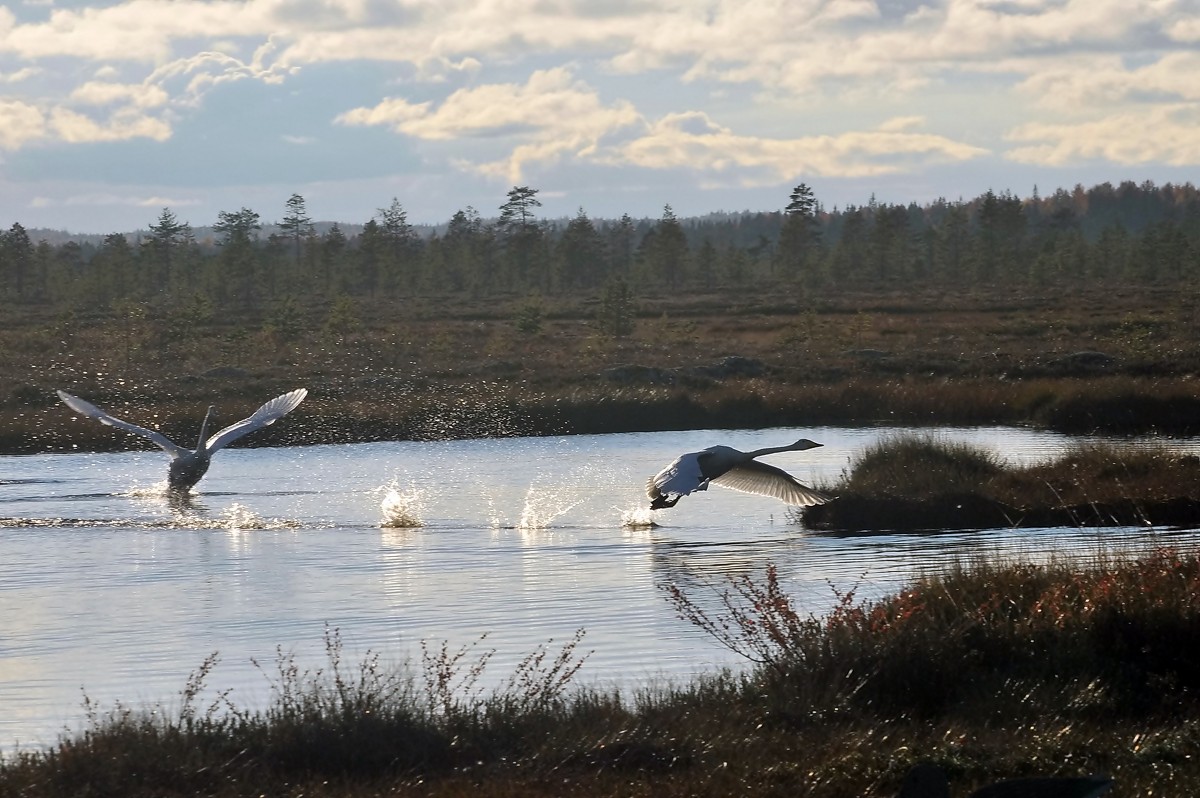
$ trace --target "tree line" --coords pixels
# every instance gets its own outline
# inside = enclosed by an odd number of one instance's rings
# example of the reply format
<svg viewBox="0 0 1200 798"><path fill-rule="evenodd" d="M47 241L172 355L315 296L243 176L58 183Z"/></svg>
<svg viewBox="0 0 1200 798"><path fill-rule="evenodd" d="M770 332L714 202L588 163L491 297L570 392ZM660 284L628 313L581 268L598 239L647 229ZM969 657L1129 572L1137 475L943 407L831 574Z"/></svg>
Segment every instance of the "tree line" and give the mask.
<svg viewBox="0 0 1200 798"><path fill-rule="evenodd" d="M587 295L618 303L648 292L691 292L771 286L814 292L829 286L963 286L997 284L1052 287L1091 282L1177 283L1192 280L1200 269L1200 192L1192 185L1123 182L1025 197L990 191L969 201L940 199L926 205L877 203L826 210L806 183L795 187L781 211L678 218L668 204L657 219L591 219L582 207L571 219L547 220L538 216L537 188L514 186L492 218L471 207L456 212L447 223L429 231L413 225L398 198L349 235L336 223L319 233L301 195L293 194L285 203L282 219L266 235L259 213L248 208L220 212L209 237L200 240L191 226L166 207L143 234L112 233L98 243L34 241L19 222L0 234L0 298L9 304L122 311L136 306L196 312L215 306L261 313L288 303L371 297L385 299L455 295L482 299L517 296Z"/></svg>

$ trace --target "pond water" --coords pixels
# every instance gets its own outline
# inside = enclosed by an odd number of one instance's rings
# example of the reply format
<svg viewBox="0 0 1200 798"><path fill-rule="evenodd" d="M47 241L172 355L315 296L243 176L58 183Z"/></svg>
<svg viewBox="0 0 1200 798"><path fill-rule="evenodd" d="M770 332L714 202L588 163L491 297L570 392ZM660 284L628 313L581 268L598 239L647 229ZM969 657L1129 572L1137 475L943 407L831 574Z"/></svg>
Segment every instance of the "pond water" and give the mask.
<svg viewBox="0 0 1200 798"><path fill-rule="evenodd" d="M716 488L685 498L647 523L645 480L678 454L722 442L746 450L811 437L824 447L769 458L809 484L832 483L861 448L898 430L819 428L658 433L224 450L186 503L169 500L164 491L167 460L159 450L111 454L65 454L0 457L0 751L45 745L84 725L84 696L99 706L177 706L186 678L214 651L221 659L208 681L242 707L265 705L278 651L291 654L302 667L323 667L326 630L338 629L349 664L374 651L386 662L421 664L421 645L495 649L482 683L500 684L519 660L550 640L552 652L583 628L579 653L592 652L576 680L593 685L637 688L745 663L675 615L662 588L673 583L714 608L718 589L729 575L759 576L771 562L802 609L821 615L848 589L863 599L890 593L912 575L981 553L1030 559L1058 556L1084 557L1162 544L1195 545L1196 532L1162 529L1042 529L846 537L812 535L777 501ZM1015 464L1051 457L1072 441L1064 436L1011 428L939 429L936 436L994 447Z"/></svg>

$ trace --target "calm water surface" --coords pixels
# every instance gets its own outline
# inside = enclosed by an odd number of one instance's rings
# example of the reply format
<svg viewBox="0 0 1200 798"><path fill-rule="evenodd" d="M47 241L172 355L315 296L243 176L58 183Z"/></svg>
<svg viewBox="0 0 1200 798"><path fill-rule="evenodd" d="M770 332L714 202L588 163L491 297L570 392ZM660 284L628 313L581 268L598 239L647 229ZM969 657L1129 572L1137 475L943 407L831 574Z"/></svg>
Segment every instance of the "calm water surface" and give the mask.
<svg viewBox="0 0 1200 798"><path fill-rule="evenodd" d="M338 629L352 664L370 649L389 662L420 662L420 641L459 648L487 635L478 650L496 649L484 679L501 683L518 660L551 639L553 649L584 628L583 650L593 652L577 678L589 684L635 686L743 664L679 618L663 597L663 585L678 584L706 603L729 575L758 575L772 562L803 609L820 614L835 604L835 589L870 598L891 591L913 574L981 551L1038 560L1055 552L1081 557L1164 542L1194 546L1196 533L1161 529L1019 530L856 537L812 536L775 501L714 488L655 515L656 528L627 524L643 514L645 479L678 454L721 442L748 450L810 436L826 445L813 451L775 455L769 460L818 485L836 479L855 453L892 430L825 430L703 431L422 443L409 442L222 451L188 503L169 502L162 490L167 462L161 451L0 457L0 749L45 745L83 724L83 695L105 708L114 704L175 706L188 674L215 651L221 659L209 682L243 706L262 706L271 686L252 658L272 670L278 649L293 654L303 667L323 667L325 630ZM1047 458L1071 441L1065 436L1006 428L940 430L938 436L996 447L1013 463ZM384 526L404 515L422 523L412 530Z"/></svg>

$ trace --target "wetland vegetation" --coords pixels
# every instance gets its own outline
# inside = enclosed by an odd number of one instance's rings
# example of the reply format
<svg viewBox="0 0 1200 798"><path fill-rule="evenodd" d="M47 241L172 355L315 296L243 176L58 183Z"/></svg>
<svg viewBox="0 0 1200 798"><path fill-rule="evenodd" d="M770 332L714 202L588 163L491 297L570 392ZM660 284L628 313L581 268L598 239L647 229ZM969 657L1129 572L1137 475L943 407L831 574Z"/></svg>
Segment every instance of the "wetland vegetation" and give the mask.
<svg viewBox="0 0 1200 798"><path fill-rule="evenodd" d="M1010 527L1200 525L1200 500L1196 499L1200 475L1200 456L1173 450L1166 441L1150 445L1079 443L1051 460L1020 466L1009 464L1001 454L964 443L942 441L933 436L905 436L884 440L857 453L839 481L819 487L835 497L830 503L800 510L808 527L841 533Z"/></svg>

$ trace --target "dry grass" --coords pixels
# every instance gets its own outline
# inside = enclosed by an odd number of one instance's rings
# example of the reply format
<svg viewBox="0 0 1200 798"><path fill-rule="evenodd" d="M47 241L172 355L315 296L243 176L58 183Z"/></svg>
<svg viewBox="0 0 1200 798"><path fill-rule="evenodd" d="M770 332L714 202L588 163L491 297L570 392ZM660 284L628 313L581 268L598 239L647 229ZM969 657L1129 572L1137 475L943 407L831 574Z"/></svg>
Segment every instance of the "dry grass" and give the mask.
<svg viewBox="0 0 1200 798"><path fill-rule="evenodd" d="M14 308L0 335L0 451L36 451L77 445L95 448L123 447L101 431L66 430L52 390L58 387L168 426L214 400L231 413L303 383L313 392L301 411L314 417L312 442L421 435L425 416L459 410L463 396L472 396L480 414L498 406L512 417L489 435L617 430L632 405L639 429L713 423L723 426L879 422L933 424L1032 422L1067 431L1158 429L1194 433L1200 413L1193 380L1200 367L1195 325L1178 293L1146 288L1081 293L1072 303L998 288L976 294L832 292L819 298L803 297L783 283L773 289L645 298L631 336L613 340L596 325L596 298L545 297L539 332L527 334L518 327L525 296L484 302L440 296L398 303L359 301L299 306L289 329L281 330L274 308L233 320L218 314L189 320L178 308L98 309L55 315L31 307ZM759 360L767 370L760 378L682 379L672 386L618 382L601 375L610 367L631 363L667 371L711 365L732 354ZM304 443L280 425L255 443ZM1112 359L1105 365L1072 355L1096 349Z"/></svg>
<svg viewBox="0 0 1200 798"><path fill-rule="evenodd" d="M866 532L902 529L965 529L1015 526L1156 525L1194 526L1200 523L1200 502L1196 487L1200 482L1200 457L1175 450L1165 444L1077 444L1050 461L1014 467L993 451L975 445L942 440L934 436L905 434L878 442L859 453L837 482L819 487L837 498L827 504L797 511L811 529Z"/></svg>
<svg viewBox="0 0 1200 798"><path fill-rule="evenodd" d="M1049 460L1020 467L1013 466L993 450L973 444L944 440L932 435L905 434L879 440L858 453L836 483L822 487L836 495L880 498L932 499L947 495L975 494L1018 508L1104 503L1130 499L1152 501L1196 496L1200 485L1200 457L1180 452L1166 443L1119 444L1090 442L1078 443Z"/></svg>

